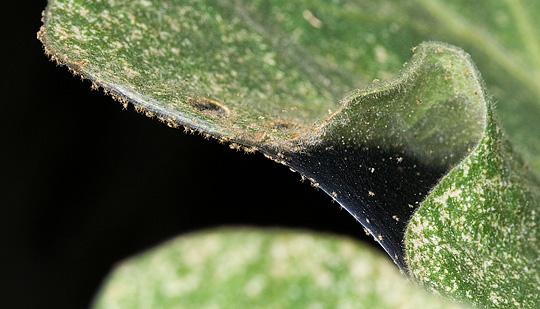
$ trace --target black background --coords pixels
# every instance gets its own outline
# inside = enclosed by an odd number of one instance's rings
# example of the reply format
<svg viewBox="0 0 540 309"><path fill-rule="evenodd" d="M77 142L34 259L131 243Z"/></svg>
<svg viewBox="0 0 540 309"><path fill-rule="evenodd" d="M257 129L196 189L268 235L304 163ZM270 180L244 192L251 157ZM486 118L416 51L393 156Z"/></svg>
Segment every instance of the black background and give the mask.
<svg viewBox="0 0 540 309"><path fill-rule="evenodd" d="M66 68L58 67L47 59L35 34L41 25L40 16L47 3L43 1L11 1L2 5L2 105L0 116L0 308L79 308L88 306L101 281L116 262L177 235L191 231L225 225L281 226L339 233L366 239L362 227L323 193L300 181L300 175L257 154L244 154L198 136L186 134L134 112L131 106L127 110L100 91L91 91L89 82L73 77Z"/></svg>

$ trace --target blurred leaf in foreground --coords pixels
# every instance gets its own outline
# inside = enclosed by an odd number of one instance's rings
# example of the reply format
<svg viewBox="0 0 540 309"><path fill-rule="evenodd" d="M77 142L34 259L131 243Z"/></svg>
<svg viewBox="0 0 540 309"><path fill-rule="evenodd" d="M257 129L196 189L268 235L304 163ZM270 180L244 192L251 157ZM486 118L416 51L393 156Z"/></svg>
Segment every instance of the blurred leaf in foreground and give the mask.
<svg viewBox="0 0 540 309"><path fill-rule="evenodd" d="M220 229L182 236L120 264L110 276L94 304L95 308L217 308L227 307L246 308L459 308L408 283L391 263L371 250L345 238L296 231L274 230Z"/></svg>

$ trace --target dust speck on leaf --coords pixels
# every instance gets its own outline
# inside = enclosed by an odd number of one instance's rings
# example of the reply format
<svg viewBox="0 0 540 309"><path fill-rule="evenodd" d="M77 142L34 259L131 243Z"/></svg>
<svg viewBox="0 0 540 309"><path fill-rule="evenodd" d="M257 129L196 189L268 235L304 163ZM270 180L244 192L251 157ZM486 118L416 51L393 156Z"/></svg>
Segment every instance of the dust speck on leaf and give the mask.
<svg viewBox="0 0 540 309"><path fill-rule="evenodd" d="M312 12L308 10L304 10L303 13L303 17L309 24L315 28L320 29L324 26L323 25L322 21L315 17Z"/></svg>

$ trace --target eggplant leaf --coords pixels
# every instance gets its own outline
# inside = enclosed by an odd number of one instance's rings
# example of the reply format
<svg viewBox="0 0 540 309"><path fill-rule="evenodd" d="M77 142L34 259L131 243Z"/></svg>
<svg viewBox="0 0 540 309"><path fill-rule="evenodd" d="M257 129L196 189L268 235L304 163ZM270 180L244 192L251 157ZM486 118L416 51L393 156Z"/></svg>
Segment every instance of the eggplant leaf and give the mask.
<svg viewBox="0 0 540 309"><path fill-rule="evenodd" d="M421 0L396 3L388 1L233 1L215 0L195 1L165 0L113 1L51 0L44 16L44 25L38 35L50 57L109 93L127 107L129 101L139 111L155 117L173 127L183 126L247 151L258 151L296 170L335 199L360 222L403 271L428 288L456 300L482 306L495 305L538 306L539 272L536 209L539 205L539 185L535 174L507 142L516 142L533 168L540 172L540 142L539 101L540 47L535 19L539 4L530 4L526 11L520 1L455 1ZM495 94L508 135L503 134L493 113L493 104L485 89ZM428 40L443 40L470 49L486 78L486 87L468 54L454 46Z"/></svg>

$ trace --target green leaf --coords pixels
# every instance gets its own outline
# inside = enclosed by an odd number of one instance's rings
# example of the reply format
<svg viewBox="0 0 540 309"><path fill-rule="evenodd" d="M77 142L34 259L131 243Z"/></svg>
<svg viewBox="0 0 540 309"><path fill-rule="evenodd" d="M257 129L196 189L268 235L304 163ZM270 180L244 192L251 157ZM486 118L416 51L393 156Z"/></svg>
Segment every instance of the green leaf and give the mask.
<svg viewBox="0 0 540 309"><path fill-rule="evenodd" d="M537 212L540 204L540 186L537 178L532 175L522 160L515 153L491 116L489 108L486 129L479 146L436 187L413 217L408 227L406 240L409 270L414 279L429 289L455 300L472 303L477 307L502 307L535 308L540 305L540 245L538 241L540 222Z"/></svg>
<svg viewBox="0 0 540 309"><path fill-rule="evenodd" d="M44 26L38 35L51 57L108 92L125 104L130 102L149 116L156 116L174 128L181 125L251 151L258 150L277 161L295 169L345 207L385 249L401 269L432 290L459 301L469 301L477 305L505 305L538 306L539 272L537 234L538 180L506 141L517 142L534 168L540 171L540 157L532 156L540 150L539 57L538 31L533 22L539 4L528 4L527 11L519 1L445 1L430 0L402 1L400 5L387 1L164 1L114 1L50 0ZM502 112L501 119L509 134L504 138L493 116L492 105L476 68L465 51L447 44L432 42L419 44L411 60L409 48L429 39L443 40L465 47L473 53Z"/></svg>
<svg viewBox="0 0 540 309"><path fill-rule="evenodd" d="M94 308L206 308L210 307L239 308L456 308L460 306L445 303L441 298L431 295L420 288L409 284L389 261L374 253L371 249L346 238L295 231L236 229L212 230L179 237L140 255L123 262L109 275L95 301Z"/></svg>

